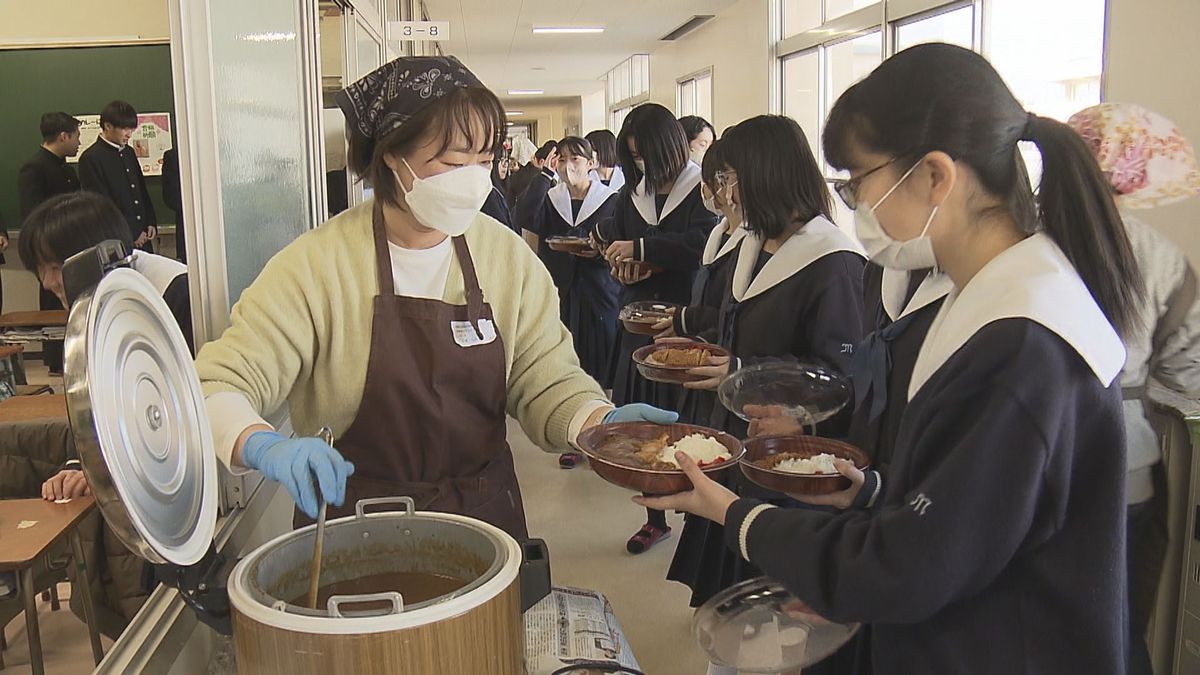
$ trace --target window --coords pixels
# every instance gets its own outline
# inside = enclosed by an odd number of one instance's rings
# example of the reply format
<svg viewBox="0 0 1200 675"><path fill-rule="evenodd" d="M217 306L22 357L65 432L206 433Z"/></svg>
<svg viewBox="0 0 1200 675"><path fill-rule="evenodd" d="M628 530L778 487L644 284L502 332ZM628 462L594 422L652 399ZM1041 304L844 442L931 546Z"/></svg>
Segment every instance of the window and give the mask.
<svg viewBox="0 0 1200 675"><path fill-rule="evenodd" d="M777 46L779 109L800 123L828 175L833 175L819 151L823 120L841 93L876 67L885 51L885 34L888 55L925 42L945 42L980 51L989 59L1024 106L1035 113L1063 120L1082 108L1099 103L1103 57L1105 0L847 0L781 0ZM1040 157L1035 148L1021 144L1033 180L1040 174ZM852 222L852 216L837 199L836 221L845 228Z"/></svg>
<svg viewBox="0 0 1200 675"><path fill-rule="evenodd" d="M914 45L931 42L942 42L956 45L971 49L974 44L974 6L968 5L950 11L922 17L895 25L895 51L899 52Z"/></svg>
<svg viewBox="0 0 1200 675"><path fill-rule="evenodd" d="M711 70L680 80L678 84L677 109L677 116L682 117L690 115L697 115L707 120L712 121L712 77Z"/></svg>
<svg viewBox="0 0 1200 675"><path fill-rule="evenodd" d="M821 127L823 116L820 95L820 66L818 50L814 49L787 57L782 63L783 85L782 99L783 113L799 123L815 152L819 150Z"/></svg>
<svg viewBox="0 0 1200 675"><path fill-rule="evenodd" d="M824 20L828 21L864 8L877 4L879 0L823 0L825 9Z"/></svg>
<svg viewBox="0 0 1200 675"><path fill-rule="evenodd" d="M607 108L609 112L611 129L615 132L619 130L625 116L633 106L649 98L649 54L635 54L611 70L606 75Z"/></svg>
<svg viewBox="0 0 1200 675"><path fill-rule="evenodd" d="M839 96L853 84L866 76L881 63L882 45L882 32L875 32L831 45L826 48L825 70L826 86L826 115L833 106Z"/></svg>
<svg viewBox="0 0 1200 675"><path fill-rule="evenodd" d="M782 32L784 37L789 37L820 27L822 20L821 3L816 0L783 0Z"/></svg>

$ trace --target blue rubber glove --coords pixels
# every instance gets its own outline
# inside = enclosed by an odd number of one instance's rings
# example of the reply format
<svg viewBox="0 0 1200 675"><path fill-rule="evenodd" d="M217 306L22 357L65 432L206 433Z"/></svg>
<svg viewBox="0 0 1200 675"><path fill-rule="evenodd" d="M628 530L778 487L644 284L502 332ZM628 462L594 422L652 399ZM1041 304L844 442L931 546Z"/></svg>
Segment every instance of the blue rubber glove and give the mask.
<svg viewBox="0 0 1200 675"><path fill-rule="evenodd" d="M604 423L637 422L645 421L661 425L673 424L679 420L679 414L673 411L663 410L643 403L635 403L619 407L610 412L604 419Z"/></svg>
<svg viewBox="0 0 1200 675"><path fill-rule="evenodd" d="M345 499L347 477L354 473L354 466L321 439L312 437L288 438L276 432L263 430L253 433L247 438L242 450L242 461L248 468L257 469L267 478L281 483L301 510L311 518L317 518L318 506L313 478L315 472L324 501L340 507Z"/></svg>

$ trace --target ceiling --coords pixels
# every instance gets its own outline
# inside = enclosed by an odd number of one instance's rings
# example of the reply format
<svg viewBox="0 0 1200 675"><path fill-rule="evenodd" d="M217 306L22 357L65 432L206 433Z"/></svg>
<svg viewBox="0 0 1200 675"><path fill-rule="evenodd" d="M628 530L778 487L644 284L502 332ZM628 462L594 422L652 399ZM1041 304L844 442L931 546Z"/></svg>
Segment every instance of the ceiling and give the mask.
<svg viewBox="0 0 1200 675"><path fill-rule="evenodd" d="M716 14L734 4L734 0L424 0L430 20L450 21L450 40L440 43L444 53L457 56L497 93L504 97L509 89L545 89L545 96L578 96L594 93L603 87L602 79L606 72L632 54L653 52L660 38L697 14ZM603 34L548 35L531 33L533 26L605 26Z"/></svg>

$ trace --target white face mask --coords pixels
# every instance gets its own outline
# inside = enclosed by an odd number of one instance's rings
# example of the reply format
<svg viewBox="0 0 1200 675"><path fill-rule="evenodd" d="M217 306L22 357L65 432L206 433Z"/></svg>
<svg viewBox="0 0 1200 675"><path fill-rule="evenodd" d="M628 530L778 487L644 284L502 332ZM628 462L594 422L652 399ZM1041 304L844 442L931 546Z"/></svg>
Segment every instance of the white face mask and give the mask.
<svg viewBox="0 0 1200 675"><path fill-rule="evenodd" d="M407 161L401 160L413 176L412 188L406 191L397 171L393 170L398 184L404 193L407 208L422 225L442 232L452 237L461 236L469 229L487 198L492 187L489 171L480 165L466 166L423 179L416 176Z"/></svg>
<svg viewBox="0 0 1200 675"><path fill-rule="evenodd" d="M854 213L857 235L871 261L886 268L910 271L937 267L932 241L928 236L928 231L939 207L934 207L920 235L908 241L898 241L887 234L876 217L874 212L918 166L919 162L911 168L872 206L860 202Z"/></svg>
<svg viewBox="0 0 1200 675"><path fill-rule="evenodd" d="M634 164L640 173L645 174L645 164L644 160L639 158L634 160Z"/></svg>
<svg viewBox="0 0 1200 675"><path fill-rule="evenodd" d="M706 151L698 150L690 150L689 157L690 161L698 165L702 165L703 159Z"/></svg>

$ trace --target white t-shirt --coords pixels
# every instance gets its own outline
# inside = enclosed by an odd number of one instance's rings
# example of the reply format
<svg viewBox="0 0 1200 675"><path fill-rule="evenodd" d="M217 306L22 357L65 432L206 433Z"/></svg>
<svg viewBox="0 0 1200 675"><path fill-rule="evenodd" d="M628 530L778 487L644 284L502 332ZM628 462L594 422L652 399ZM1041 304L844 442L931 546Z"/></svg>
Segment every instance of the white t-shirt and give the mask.
<svg viewBox="0 0 1200 675"><path fill-rule="evenodd" d="M448 237L444 241L430 248L421 250L407 249L390 242L388 243L396 295L439 300L443 298L453 255L452 239Z"/></svg>

